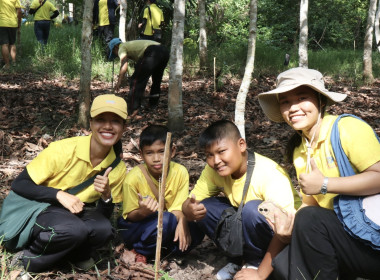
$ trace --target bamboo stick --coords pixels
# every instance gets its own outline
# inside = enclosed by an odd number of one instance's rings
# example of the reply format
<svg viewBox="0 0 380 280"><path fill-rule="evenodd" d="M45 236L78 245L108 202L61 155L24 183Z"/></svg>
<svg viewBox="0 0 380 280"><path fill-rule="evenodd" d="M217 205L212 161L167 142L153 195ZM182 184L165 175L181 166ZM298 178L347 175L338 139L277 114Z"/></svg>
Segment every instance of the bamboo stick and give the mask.
<svg viewBox="0 0 380 280"><path fill-rule="evenodd" d="M155 280L160 279L159 272L160 268L161 248L162 242L163 220L163 213L165 205L165 193L166 179L170 162L171 154L170 144L171 140L171 134L169 131L167 134L165 148L164 153L164 157L162 173L159 184L159 201L158 214L157 237L156 247L155 264Z"/></svg>

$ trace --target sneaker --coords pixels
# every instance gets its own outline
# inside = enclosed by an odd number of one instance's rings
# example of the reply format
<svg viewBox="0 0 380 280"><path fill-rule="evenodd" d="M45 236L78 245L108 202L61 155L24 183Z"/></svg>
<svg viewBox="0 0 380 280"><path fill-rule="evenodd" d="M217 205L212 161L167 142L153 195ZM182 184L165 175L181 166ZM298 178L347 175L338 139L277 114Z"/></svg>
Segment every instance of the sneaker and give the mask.
<svg viewBox="0 0 380 280"><path fill-rule="evenodd" d="M147 264L147 257L141 254L136 252L134 248L132 251L135 255L135 262L139 262L142 263Z"/></svg>
<svg viewBox="0 0 380 280"><path fill-rule="evenodd" d="M218 271L216 276L218 280L228 280L233 279L234 275L239 271L241 267L240 266L233 263L228 263L228 264Z"/></svg>
<svg viewBox="0 0 380 280"><path fill-rule="evenodd" d="M94 259L90 257L89 259L81 261L78 261L73 264L74 266L75 267L80 270L86 271L92 268L95 264L95 263Z"/></svg>
<svg viewBox="0 0 380 280"><path fill-rule="evenodd" d="M245 268L257 270L258 268L258 267L252 264L248 263L245 263L247 264L244 264L242 268Z"/></svg>
<svg viewBox="0 0 380 280"><path fill-rule="evenodd" d="M22 261L24 256L24 252L22 251L18 251L13 257L10 264L12 271L18 271L20 272L17 277L16 279L19 280L29 280L31 279L31 275L27 272L26 272Z"/></svg>

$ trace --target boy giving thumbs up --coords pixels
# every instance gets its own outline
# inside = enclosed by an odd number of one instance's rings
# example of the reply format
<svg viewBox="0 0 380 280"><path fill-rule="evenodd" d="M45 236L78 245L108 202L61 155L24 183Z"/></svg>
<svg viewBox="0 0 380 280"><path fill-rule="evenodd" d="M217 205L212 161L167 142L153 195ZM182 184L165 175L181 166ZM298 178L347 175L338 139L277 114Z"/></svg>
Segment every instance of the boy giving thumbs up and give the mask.
<svg viewBox="0 0 380 280"><path fill-rule="evenodd" d="M127 115L127 105L123 98L111 94L97 96L92 103L90 126L92 133L87 136L80 136L53 142L26 166L25 170L13 181L12 190L23 197L42 202L47 202L51 205L38 215L29 244L19 255L23 265L29 272L40 272L50 269L65 260L70 261L80 268L90 268L94 263L91 254L94 249L102 246L112 238L114 231L108 218L112 214L114 203L121 202L122 198L122 185L125 175L125 164L121 161L114 161L121 153L114 150L114 145L118 143L122 136ZM67 191L93 177L94 182L74 195ZM103 175L99 172L106 170Z"/></svg>

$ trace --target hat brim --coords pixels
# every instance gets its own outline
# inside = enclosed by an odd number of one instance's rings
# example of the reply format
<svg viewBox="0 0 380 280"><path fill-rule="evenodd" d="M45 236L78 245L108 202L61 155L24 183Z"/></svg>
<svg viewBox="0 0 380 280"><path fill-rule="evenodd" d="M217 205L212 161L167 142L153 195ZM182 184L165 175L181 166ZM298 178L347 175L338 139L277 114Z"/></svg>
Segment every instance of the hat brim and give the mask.
<svg viewBox="0 0 380 280"><path fill-rule="evenodd" d="M110 107L104 106L100 108L92 111L90 115L91 115L92 119L93 118L103 113L104 113L108 112L113 113L119 116L123 119L125 120L127 118L127 114L124 112L114 107Z"/></svg>
<svg viewBox="0 0 380 280"><path fill-rule="evenodd" d="M280 109L280 106L278 98L278 94L285 93L297 88L301 86L305 86L309 87L313 89L317 92L327 97L327 105L331 105L337 102L343 101L347 96L346 94L339 93L321 90L321 89L309 84L294 84L290 85L282 86L267 92L261 93L258 96L260 105L262 108L266 116L271 120L275 122L284 122Z"/></svg>

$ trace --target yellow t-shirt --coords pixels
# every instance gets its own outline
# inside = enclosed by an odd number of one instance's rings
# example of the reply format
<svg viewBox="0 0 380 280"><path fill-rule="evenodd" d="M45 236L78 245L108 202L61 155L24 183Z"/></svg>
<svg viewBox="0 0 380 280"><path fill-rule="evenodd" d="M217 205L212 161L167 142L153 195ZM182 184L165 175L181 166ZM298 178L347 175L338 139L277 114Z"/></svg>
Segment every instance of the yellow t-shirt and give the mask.
<svg viewBox="0 0 380 280"><path fill-rule="evenodd" d="M109 13L108 9L107 0L99 0L99 26L103 26L110 25L109 18Z"/></svg>
<svg viewBox="0 0 380 280"><path fill-rule="evenodd" d="M158 29L161 27L159 27L164 20L163 13L161 9L155 4L151 4L150 7L151 15L151 19L150 17L148 8L145 8L143 18L147 19L147 22L145 27L144 34L149 36L153 35L152 28L152 23L154 29ZM151 20L152 18L152 22Z"/></svg>
<svg viewBox="0 0 380 280"><path fill-rule="evenodd" d="M380 160L380 145L371 127L362 121L351 117L344 117L339 121L338 125L340 133L340 138L343 149L348 157L355 172L359 173L363 171ZM322 121L319 138L314 149L311 150L311 158L313 158L319 170L327 177L340 177L339 171L332 148L330 141L331 131L333 124L337 117L326 113ZM298 178L301 173L306 173L307 155L306 141L303 138L301 145L294 150L293 160ZM333 209L333 198L337 195L328 193L327 195L319 194L313 196L320 206L329 209Z"/></svg>
<svg viewBox="0 0 380 280"><path fill-rule="evenodd" d="M177 210L181 211L183 202L186 200L189 192L189 175L187 169L183 166L174 162L170 162L169 172L166 180L165 195L165 208L170 212ZM156 199L145 177L140 168L136 165L126 176L123 187L123 217L125 220L130 212L139 208L138 200L139 202L138 193L139 193L144 197L149 196ZM157 188L158 190L158 181L156 180L148 173ZM146 165L144 165L145 169Z"/></svg>
<svg viewBox="0 0 380 280"><path fill-rule="evenodd" d="M246 202L253 200L271 200L286 210L297 209L301 203L300 198L296 191L293 187L290 179L287 173L274 161L255 152L255 165L246 197ZM235 181L231 176L222 177L213 169L207 164L189 196L190 198L193 193L198 201L206 198L218 195L221 190L234 207L238 207L241 201L246 177L246 174Z"/></svg>
<svg viewBox="0 0 380 280"><path fill-rule="evenodd" d="M132 40L134 41L130 41L123 43L122 42L119 46L118 57L119 55L120 60L126 56L130 59L136 62L142 57L143 57L145 51L148 46L153 45L160 45L160 43L154 41L148 40Z"/></svg>
<svg viewBox="0 0 380 280"><path fill-rule="evenodd" d="M36 13L35 12L34 19L35 21L44 20L50 20L51 13L57 10L51 2L47 1L42 5L41 9L40 7ZM37 9L40 5L40 4L39 0L33 0L33 1L30 7L32 9Z"/></svg>
<svg viewBox="0 0 380 280"><path fill-rule="evenodd" d="M22 7L20 1L21 0L0 0L0 27L18 27L17 9Z"/></svg>
<svg viewBox="0 0 380 280"><path fill-rule="evenodd" d="M90 147L91 135L89 136L82 136L65 139L52 143L27 165L27 170L31 178L36 184L51 187L56 189L65 190L73 188L100 171L107 168L116 158L113 148L109 153L105 159L98 165L93 167L90 160ZM122 201L122 186L126 173L126 167L122 160L108 175L113 202L117 203ZM83 203L91 203L97 201L101 196L100 192L95 191L92 184L76 195Z"/></svg>

